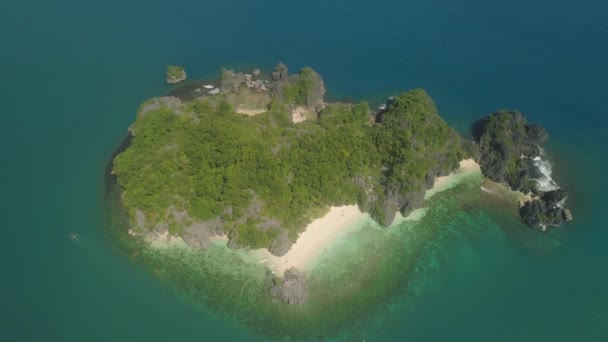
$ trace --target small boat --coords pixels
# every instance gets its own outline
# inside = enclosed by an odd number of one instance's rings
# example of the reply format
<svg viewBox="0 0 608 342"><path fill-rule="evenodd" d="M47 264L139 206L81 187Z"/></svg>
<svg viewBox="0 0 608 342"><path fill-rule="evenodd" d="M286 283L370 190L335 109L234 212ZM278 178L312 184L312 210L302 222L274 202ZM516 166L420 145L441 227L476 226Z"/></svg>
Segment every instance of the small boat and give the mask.
<svg viewBox="0 0 608 342"><path fill-rule="evenodd" d="M212 85L204 85L203 87L206 89L212 89L215 87Z"/></svg>
<svg viewBox="0 0 608 342"><path fill-rule="evenodd" d="M73 232L69 234L69 238L74 241L78 241L79 239L79 235L76 233Z"/></svg>
<svg viewBox="0 0 608 342"><path fill-rule="evenodd" d="M259 261L259 263L263 263L267 261L267 259L263 259Z"/></svg>
<svg viewBox="0 0 608 342"><path fill-rule="evenodd" d="M378 107L380 110L385 110L387 107L387 105L385 104L383 104Z"/></svg>

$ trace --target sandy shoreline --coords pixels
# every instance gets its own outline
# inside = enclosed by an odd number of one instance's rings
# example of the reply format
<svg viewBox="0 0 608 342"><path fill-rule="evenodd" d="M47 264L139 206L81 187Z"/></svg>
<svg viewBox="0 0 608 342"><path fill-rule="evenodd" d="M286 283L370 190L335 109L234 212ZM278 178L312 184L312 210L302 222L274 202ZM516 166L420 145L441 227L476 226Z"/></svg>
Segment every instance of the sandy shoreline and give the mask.
<svg viewBox="0 0 608 342"><path fill-rule="evenodd" d="M321 218L314 220L298 238L296 242L284 256L280 257L273 255L266 249L257 250L253 252L260 262L267 265L277 275L281 276L285 270L295 267L301 270L305 270L312 265L317 258L337 241L359 227L356 223L371 218L368 214L362 213L356 204L338 207L331 207L329 212ZM480 167L472 158L460 162L460 169L447 176L437 178L434 187L427 192L424 198L428 198L439 192L447 190L455 186L466 176L476 173L480 173ZM417 220L424 216L426 210L420 207L407 217L397 215L394 224Z"/></svg>
<svg viewBox="0 0 608 342"><path fill-rule="evenodd" d="M425 195L425 200L431 197L437 193L447 190L455 186L461 182L463 178L469 175L477 173L481 174L480 165L476 163L473 159L461 160L459 169L449 175L436 178L433 188L428 190Z"/></svg>
<svg viewBox="0 0 608 342"><path fill-rule="evenodd" d="M273 255L266 249L261 249L252 252L259 257L260 262L266 264L268 268L275 272L276 275L282 276L284 271L292 267L296 267L300 270L304 270L319 256L336 241L351 232L357 227L356 223L370 216L361 212L356 204L337 207L331 207L328 213L323 217L316 219L307 226L305 231L301 233L297 240L290 249L284 256L280 257Z"/></svg>
<svg viewBox="0 0 608 342"><path fill-rule="evenodd" d="M369 215L360 211L357 205L346 205L338 207L331 207L328 213L322 217L312 221L300 235L296 241L285 255L280 257L272 254L266 249L249 250L241 255L254 262L263 264L277 276L283 276L284 271L292 267L302 270L308 270L324 252L342 238L361 227L365 220L371 220ZM455 186L466 176L476 173L480 173L480 166L472 159L461 161L459 170L447 176L437 178L434 187L426 192L425 199L429 198L439 192L447 190ZM173 246L186 246L182 239L178 237L171 237L164 233L152 241L152 245L158 248ZM402 217L398 212L394 225L409 221L419 220L426 212L426 208L419 208L407 217ZM227 236L214 238L215 242L226 245Z"/></svg>

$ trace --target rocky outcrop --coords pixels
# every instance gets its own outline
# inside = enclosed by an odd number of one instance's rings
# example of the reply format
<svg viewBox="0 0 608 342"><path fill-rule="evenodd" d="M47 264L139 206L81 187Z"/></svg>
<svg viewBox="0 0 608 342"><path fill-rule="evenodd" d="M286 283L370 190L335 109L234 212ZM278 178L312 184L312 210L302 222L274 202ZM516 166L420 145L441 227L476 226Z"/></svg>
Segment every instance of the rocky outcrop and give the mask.
<svg viewBox="0 0 608 342"><path fill-rule="evenodd" d="M138 116L144 116L146 113L155 111L162 108L168 108L173 110L177 114L181 114L181 112L178 108L183 104L179 98L172 96L165 96L151 99L145 102L139 107L138 112ZM136 131L134 125L131 125L128 130L131 136L135 136L137 132Z"/></svg>
<svg viewBox="0 0 608 342"><path fill-rule="evenodd" d="M185 243L191 247L200 248L206 248L210 245L212 237L216 236L220 236L224 234L223 225L222 219L216 218L218 219L201 222L195 222L188 226L183 229L183 233L182 237Z"/></svg>
<svg viewBox="0 0 608 342"><path fill-rule="evenodd" d="M308 67L303 68L298 74L292 75L288 75L288 69L284 64L280 63L274 69L272 76L272 82L268 85L272 96L274 98L291 105L301 105L313 110L318 111L322 108L323 100L326 91L323 79L319 74L312 69Z"/></svg>
<svg viewBox="0 0 608 342"><path fill-rule="evenodd" d="M275 66L273 73L272 71L272 80L277 81L282 81L287 80L288 76L288 68L282 63L280 63Z"/></svg>
<svg viewBox="0 0 608 342"><path fill-rule="evenodd" d="M262 80L253 78L259 75L259 70L255 69L253 74L245 74L241 72L236 73L232 70L223 69L219 81L221 90L225 92L231 92L235 94L240 94L243 87L249 88L255 90L259 92L264 92L269 90L266 86L267 81ZM255 71L257 70L258 72L256 75Z"/></svg>
<svg viewBox="0 0 608 342"><path fill-rule="evenodd" d="M484 176L496 182L508 184L511 189L525 193L537 192L536 183L531 176L534 168L533 158L540 156L541 146L546 142L548 135L542 127L529 123L521 113L516 111L498 111L473 125L473 135L479 146L479 162Z"/></svg>
<svg viewBox="0 0 608 342"><path fill-rule="evenodd" d="M404 217L422 205L426 190L432 187L437 176L446 175L460 167L458 162L466 157L461 137L441 119L432 100L423 90L416 90L397 96L391 101L391 105L378 118L379 122L375 126L376 145L385 151L387 158L382 161L382 178L380 187L370 187L370 180L360 177L354 180L356 184L361 184L366 195L358 203L361 209L368 212L379 223L384 226L390 225L399 211Z"/></svg>
<svg viewBox="0 0 608 342"><path fill-rule="evenodd" d="M270 289L270 294L278 298L288 304L293 304L300 305L304 303L308 297L309 286L305 274L293 267L284 272L284 276L283 279L275 279L274 284Z"/></svg>
<svg viewBox="0 0 608 342"><path fill-rule="evenodd" d="M236 73L232 70L222 69L220 80L220 86L223 91L230 91L239 94L241 85L245 82L245 75L241 72Z"/></svg>
<svg viewBox="0 0 608 342"><path fill-rule="evenodd" d="M166 73L166 82L169 84L175 84L185 80L187 77L185 70L180 66L168 66Z"/></svg>
<svg viewBox="0 0 608 342"><path fill-rule="evenodd" d="M572 220L572 215L569 209L564 208L563 206L567 198L566 192L559 189L543 193L539 199L534 199L525 203L519 210L522 218L529 226L540 230L545 231L547 227L559 227L563 222Z"/></svg>
<svg viewBox="0 0 608 342"><path fill-rule="evenodd" d="M564 221L573 219L571 213L565 206L567 195L565 191L556 188L551 180L552 187L548 189L539 187L538 177L546 178L535 162L541 159L542 145L548 140L548 135L542 127L534 124L529 124L521 112L513 111L499 111L474 124L472 128L473 135L478 144L478 157L483 175L493 181L505 184L514 191L520 191L526 194L531 192L538 197L523 204L519 211L522 218L530 227L544 230L548 227L556 227L561 225Z"/></svg>

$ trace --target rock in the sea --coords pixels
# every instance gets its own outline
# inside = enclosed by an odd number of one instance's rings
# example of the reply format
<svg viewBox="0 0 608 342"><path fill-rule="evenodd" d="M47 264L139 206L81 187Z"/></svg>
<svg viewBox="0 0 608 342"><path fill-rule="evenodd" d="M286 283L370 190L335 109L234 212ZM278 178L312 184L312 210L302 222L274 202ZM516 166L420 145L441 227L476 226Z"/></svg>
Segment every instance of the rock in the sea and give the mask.
<svg viewBox="0 0 608 342"><path fill-rule="evenodd" d="M545 202L545 206L552 207L563 204L567 198L567 194L566 191L560 189L556 189L556 190L549 191L542 194L541 199Z"/></svg>
<svg viewBox="0 0 608 342"><path fill-rule="evenodd" d="M534 173L532 158L539 156L542 144L547 140L548 135L542 127L528 123L525 117L518 111L500 111L492 114L486 118L475 123L472 128L472 133L479 145L479 162L484 176L498 183L507 183L511 189L525 193L536 192L536 183L530 175Z"/></svg>
<svg viewBox="0 0 608 342"><path fill-rule="evenodd" d="M254 69L253 68L252 75L255 76L259 76L261 72L260 69L256 69L258 68Z"/></svg>
<svg viewBox="0 0 608 342"><path fill-rule="evenodd" d="M300 305L304 303L308 297L308 283L305 274L301 272L293 267L284 272L284 278L275 280L275 284L270 289L270 294L289 304L293 304Z"/></svg>
<svg viewBox="0 0 608 342"><path fill-rule="evenodd" d="M519 211L523 220L531 227L544 230L549 226L558 226L565 221L567 217L572 217L570 211L566 215L564 207L567 196L566 192L560 189L543 192L538 186L536 179L542 175L534 161L539 159L542 149L541 145L547 141L548 135L542 127L537 125L528 123L523 114L516 111L499 111L474 124L472 128L473 135L478 144L478 157L483 175L493 181L506 184L513 190L525 193L531 192L540 197L524 204Z"/></svg>
<svg viewBox="0 0 608 342"><path fill-rule="evenodd" d="M276 66L275 66L274 70L272 73L272 79L276 81L286 80L288 77L288 71L287 67L284 64L280 63Z"/></svg>
<svg viewBox="0 0 608 342"><path fill-rule="evenodd" d="M567 216L566 211L571 212L567 209L565 209L558 205L554 205L542 199L535 199L525 203L520 209L519 211L522 218L529 226L540 230L545 231L547 227L558 227L565 221ZM569 217L572 217L570 212Z"/></svg>
<svg viewBox="0 0 608 342"><path fill-rule="evenodd" d="M186 73L183 67L179 66L174 66L172 65L167 67L166 76L166 82L170 84L175 84L180 82L186 79L187 77Z"/></svg>

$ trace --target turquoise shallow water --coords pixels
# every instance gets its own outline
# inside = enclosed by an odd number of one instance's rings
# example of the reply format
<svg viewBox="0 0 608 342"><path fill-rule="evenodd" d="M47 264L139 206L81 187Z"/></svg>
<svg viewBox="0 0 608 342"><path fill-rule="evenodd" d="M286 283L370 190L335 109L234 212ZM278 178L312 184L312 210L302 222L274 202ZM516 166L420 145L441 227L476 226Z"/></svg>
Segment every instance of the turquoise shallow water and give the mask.
<svg viewBox="0 0 608 342"><path fill-rule="evenodd" d="M361 1L257 2L238 0L218 2L107 1L102 3L19 1L10 0L0 3L0 50L2 115L2 213L5 230L2 263L0 340L101 341L215 339L254 340L258 338L238 323L219 318L213 311L189 304L152 276L113 251L105 238L103 169L108 159L123 137L140 101L169 91L163 83L163 70L168 63L183 64L193 76L207 76L223 65L256 64L268 68L280 59L294 70L308 64L323 74L332 98L356 97L378 101L395 92L422 86L434 97L442 114L453 125L464 131L471 121L499 108L518 108L550 131L549 152L554 155L557 181L569 190L576 220L558 232L540 236L525 230L506 212L491 206L463 212L447 231L461 232L438 241L421 262L421 278L387 299L387 309L373 311L359 325L347 325L334 338L349 339L355 332L368 341L404 339L419 341L466 340L473 341L500 340L608 341L607 253L608 237L603 213L608 209L602 195L608 188L608 181L600 177L607 166L604 149L608 146L608 116L603 101L608 76L607 5L601 1L466 1L458 4L445 0L399 2L384 0L369 3ZM82 236L82 243L75 244L66 236L73 231Z"/></svg>

